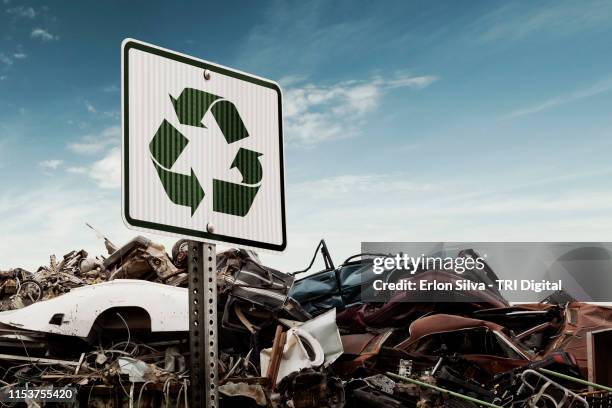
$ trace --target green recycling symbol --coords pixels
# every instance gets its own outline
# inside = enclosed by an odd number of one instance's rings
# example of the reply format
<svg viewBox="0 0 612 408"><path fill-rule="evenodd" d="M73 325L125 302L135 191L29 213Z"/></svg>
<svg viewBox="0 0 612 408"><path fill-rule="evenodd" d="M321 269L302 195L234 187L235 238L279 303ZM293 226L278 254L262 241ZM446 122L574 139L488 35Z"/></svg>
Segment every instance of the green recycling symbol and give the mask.
<svg viewBox="0 0 612 408"><path fill-rule="evenodd" d="M174 204L190 207L192 216L206 195L192 168L190 174L177 173L171 170L173 166L187 146L189 140L164 118L149 145L152 162L168 197ZM185 88L178 98L170 97L180 124L202 128L206 128L202 122L206 113L210 110L228 145L250 137L235 105L230 101L216 95L192 88ZM259 190L263 174L260 158L262 153L240 147L229 169L237 168L242 176L242 184L234 183L213 178L213 211L243 217L247 215Z"/></svg>

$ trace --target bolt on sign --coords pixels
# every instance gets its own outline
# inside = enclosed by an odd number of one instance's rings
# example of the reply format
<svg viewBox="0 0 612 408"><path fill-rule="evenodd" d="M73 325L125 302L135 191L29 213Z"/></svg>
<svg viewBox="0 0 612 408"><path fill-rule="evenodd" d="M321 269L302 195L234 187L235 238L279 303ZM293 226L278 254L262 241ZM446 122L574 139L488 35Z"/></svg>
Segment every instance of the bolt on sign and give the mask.
<svg viewBox="0 0 612 408"><path fill-rule="evenodd" d="M281 92L279 86L271 81L128 38L122 43L123 187L123 216L127 225L134 229L172 234L202 241L221 242L273 250L284 250L286 242Z"/></svg>

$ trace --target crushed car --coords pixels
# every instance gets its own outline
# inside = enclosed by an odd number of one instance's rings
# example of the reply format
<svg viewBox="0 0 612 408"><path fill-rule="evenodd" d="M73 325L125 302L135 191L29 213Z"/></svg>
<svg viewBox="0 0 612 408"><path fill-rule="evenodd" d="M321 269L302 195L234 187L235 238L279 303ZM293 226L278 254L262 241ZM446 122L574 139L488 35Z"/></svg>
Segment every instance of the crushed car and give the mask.
<svg viewBox="0 0 612 408"><path fill-rule="evenodd" d="M609 358L604 335L612 330L612 307L575 301L562 292L550 295L540 303L510 304L495 288L473 292L459 302L432 302L403 290L382 294L363 292L370 286L373 254L358 254L336 266L324 241L320 242L307 269L295 272L283 272L264 265L254 251L233 248L217 254L219 403L221 407L315 408L370 407L600 407L612 398L612 384L607 384L604 360ZM50 256L49 263L32 272L19 267L0 272L0 369L3 389L18 386L78 386L78 406L187 406L190 385L188 332L187 253L188 241L179 239L168 254L163 246L139 235L120 247L104 238L105 254L92 256L83 250L72 251L60 258ZM398 271L386 275L387 282L416 279L451 282L458 277L447 271L421 268L409 274ZM497 277L488 264L482 271L468 270L461 278L489 286ZM324 270L311 272L318 253L323 257ZM459 256L478 257L470 248L461 251ZM595 363L601 382L594 381Z"/></svg>

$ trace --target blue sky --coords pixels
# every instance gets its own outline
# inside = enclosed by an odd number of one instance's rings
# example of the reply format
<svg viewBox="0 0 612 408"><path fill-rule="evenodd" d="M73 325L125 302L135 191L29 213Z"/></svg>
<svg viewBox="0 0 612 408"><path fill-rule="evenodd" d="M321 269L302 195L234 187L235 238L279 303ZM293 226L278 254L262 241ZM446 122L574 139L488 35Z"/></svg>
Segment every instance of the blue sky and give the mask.
<svg viewBox="0 0 612 408"><path fill-rule="evenodd" d="M120 69L120 42L128 36L279 81L283 85L286 135L286 170L289 249L282 255L264 254L267 263L289 271L306 265L317 241L324 236L336 261L359 251L360 241L474 241L497 240L530 241L610 240L612 225L612 192L610 188L612 140L612 1L443 2L329 2L144 2L28 2L0 0L0 269L17 266L31 267L47 262L49 254L84 248L97 255L104 249L101 242L83 223L90 222L120 244L134 235L121 224L119 199ZM161 238L167 246L174 240Z"/></svg>

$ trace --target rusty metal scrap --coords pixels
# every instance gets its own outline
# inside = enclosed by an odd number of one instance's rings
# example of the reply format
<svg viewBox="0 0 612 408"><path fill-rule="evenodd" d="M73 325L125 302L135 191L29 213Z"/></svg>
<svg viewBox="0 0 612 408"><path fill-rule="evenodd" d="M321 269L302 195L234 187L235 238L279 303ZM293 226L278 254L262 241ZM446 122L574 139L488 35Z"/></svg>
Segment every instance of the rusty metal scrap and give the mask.
<svg viewBox="0 0 612 408"><path fill-rule="evenodd" d="M270 354L268 366L266 376L271 384L276 384L276 382L286 339L286 334L282 330L282 326L278 325L276 330L272 347L270 350Z"/></svg>
<svg viewBox="0 0 612 408"><path fill-rule="evenodd" d="M219 296L219 347L218 354L220 407L366 408L499 406L509 408L540 406L603 406L612 399L608 383L593 390L588 367L609 365L607 347L590 347L593 335L612 329L612 307L576 302L560 294L541 303L511 305L497 292L485 292L475 301L460 303L401 302L410 293L402 292L368 305L360 301L359 275L372 265L366 256L352 257L336 268L326 250L326 270L302 277L264 266L253 251L231 249L217 254L217 285ZM104 238L104 255L93 256L82 250L72 251L62 257L50 256L49 263L32 272L18 267L0 272L0 375L3 387L22 385L78 385L81 406L186 406L187 388L204 384L189 384L187 320L187 284L186 255L188 241L179 240L168 254L163 246L143 237L136 237L121 247ZM105 293L115 287L123 289L115 298L96 302L97 307L82 307L84 293ZM489 268L479 277L472 271L469 279L489 282L495 275ZM420 279L441 279L442 271L420 270ZM82 323L72 333L61 329L73 326L75 319ZM26 312L37 310L36 319ZM63 304L64 310L49 310Z"/></svg>

